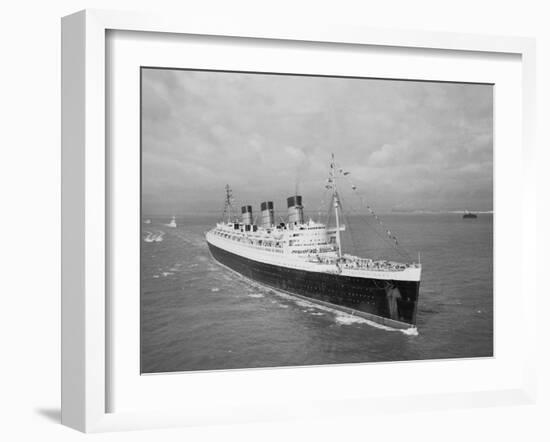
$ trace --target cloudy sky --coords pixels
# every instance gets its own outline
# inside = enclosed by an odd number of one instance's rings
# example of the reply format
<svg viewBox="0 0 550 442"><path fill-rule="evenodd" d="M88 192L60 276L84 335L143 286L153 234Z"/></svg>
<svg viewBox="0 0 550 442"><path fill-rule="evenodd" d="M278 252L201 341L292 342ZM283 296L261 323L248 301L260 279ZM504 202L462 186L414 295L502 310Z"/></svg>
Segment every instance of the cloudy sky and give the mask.
<svg viewBox="0 0 550 442"><path fill-rule="evenodd" d="M294 193L297 185L307 209L317 210L321 202L331 153L335 154L337 162L351 173L352 180L366 200L380 212L396 209L455 210L492 210L493 166L493 86L384 80L149 69L142 69L142 182L143 214L182 214L222 211L225 184L231 184L237 204L251 203L256 211L261 201L273 200L277 208L286 210L285 197ZM350 184L342 183L344 193Z"/></svg>

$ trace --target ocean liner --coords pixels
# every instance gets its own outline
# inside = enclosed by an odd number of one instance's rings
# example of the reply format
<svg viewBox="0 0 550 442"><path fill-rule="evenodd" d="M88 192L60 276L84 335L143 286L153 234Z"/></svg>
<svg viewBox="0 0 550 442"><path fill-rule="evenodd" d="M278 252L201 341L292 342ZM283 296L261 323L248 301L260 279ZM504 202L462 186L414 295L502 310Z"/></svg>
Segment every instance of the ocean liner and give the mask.
<svg viewBox="0 0 550 442"><path fill-rule="evenodd" d="M253 219L252 206L246 205L241 207L241 220L233 218L231 189L226 185L225 219L205 234L210 252L214 259L224 266L251 280L280 291L356 315L393 328L404 329L415 328L421 271L421 265L417 262L405 263L351 255L342 250L341 232L345 231L345 226L341 221L341 201L337 187L337 177L350 173L337 168L333 155L326 187L331 193L330 209L335 214L335 226L331 227L319 222L304 219L302 196L296 194L287 198L288 218L275 223L274 206L272 201L261 202L259 222ZM397 239L387 230L389 236L397 243Z"/></svg>

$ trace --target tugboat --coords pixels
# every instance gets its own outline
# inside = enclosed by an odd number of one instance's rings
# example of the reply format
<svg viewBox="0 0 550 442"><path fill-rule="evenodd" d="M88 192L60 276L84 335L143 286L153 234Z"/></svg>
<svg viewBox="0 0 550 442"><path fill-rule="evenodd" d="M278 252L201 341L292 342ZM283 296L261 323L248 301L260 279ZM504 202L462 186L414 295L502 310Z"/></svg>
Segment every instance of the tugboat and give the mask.
<svg viewBox="0 0 550 442"><path fill-rule="evenodd" d="M463 219L476 219L478 214L470 212L466 210L463 215Z"/></svg>
<svg viewBox="0 0 550 442"><path fill-rule="evenodd" d="M393 328L404 329L416 328L416 320L421 274L421 264L417 262L402 263L369 257L354 256L342 250L341 233L346 230L340 219L342 207L337 187L337 179L350 173L337 168L333 154L326 188L331 190L331 208L335 216L335 226L329 226L311 219L305 222L301 195L296 194L287 198L288 218L279 223L275 222L273 201L263 201L260 206L260 219L258 223L254 219L251 205L242 206L240 220L233 216L231 188L227 185L223 220L206 233L206 241L213 258L225 267L247 278L274 289L333 308L357 315ZM397 246L397 239L388 228L387 235ZM379 220L368 205L369 212Z"/></svg>

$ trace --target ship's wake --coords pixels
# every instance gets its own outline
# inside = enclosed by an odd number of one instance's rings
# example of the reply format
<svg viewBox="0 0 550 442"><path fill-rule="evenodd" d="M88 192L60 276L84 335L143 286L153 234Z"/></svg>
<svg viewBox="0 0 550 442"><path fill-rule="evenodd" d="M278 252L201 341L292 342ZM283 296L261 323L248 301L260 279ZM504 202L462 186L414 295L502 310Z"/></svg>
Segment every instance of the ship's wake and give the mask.
<svg viewBox="0 0 550 442"><path fill-rule="evenodd" d="M177 238L188 244L200 249L206 249L207 247L206 243L201 235L195 235L188 232L176 231L174 233Z"/></svg>
<svg viewBox="0 0 550 442"><path fill-rule="evenodd" d="M161 231L156 232L146 231L147 232L143 232L147 235L143 238L144 242L150 243L157 242L162 242L165 234L165 232Z"/></svg>

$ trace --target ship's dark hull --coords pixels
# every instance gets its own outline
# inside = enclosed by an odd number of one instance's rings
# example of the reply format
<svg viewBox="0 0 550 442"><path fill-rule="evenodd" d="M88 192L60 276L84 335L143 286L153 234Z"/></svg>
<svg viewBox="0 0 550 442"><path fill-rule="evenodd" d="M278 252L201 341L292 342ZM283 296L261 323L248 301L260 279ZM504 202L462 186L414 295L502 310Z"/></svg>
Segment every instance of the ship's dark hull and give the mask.
<svg viewBox="0 0 550 442"><path fill-rule="evenodd" d="M211 254L217 261L244 276L250 279L280 290L342 308L347 311L353 310L361 315L379 323L401 328L407 328L416 324L416 311L419 289L419 282L413 281L388 281L376 279L359 278L319 272L312 272L268 264L249 259L233 253L208 243Z"/></svg>

